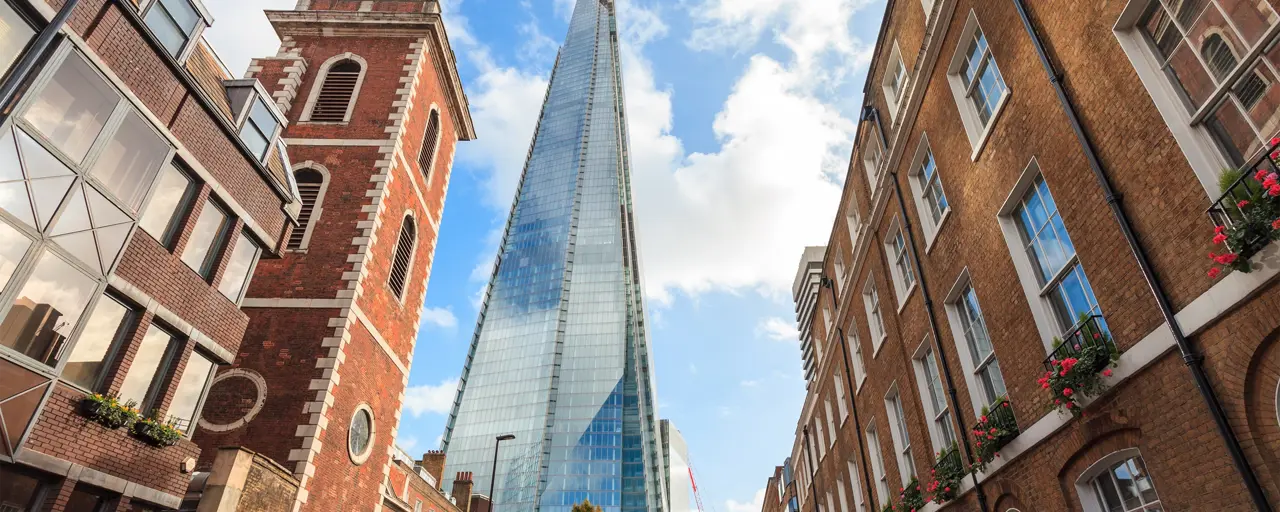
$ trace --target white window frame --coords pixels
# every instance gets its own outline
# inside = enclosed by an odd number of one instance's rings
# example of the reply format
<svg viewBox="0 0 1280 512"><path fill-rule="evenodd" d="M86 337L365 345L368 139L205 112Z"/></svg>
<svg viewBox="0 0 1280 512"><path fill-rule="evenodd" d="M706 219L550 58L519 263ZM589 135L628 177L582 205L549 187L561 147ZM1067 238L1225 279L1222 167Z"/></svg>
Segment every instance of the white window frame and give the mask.
<svg viewBox="0 0 1280 512"><path fill-rule="evenodd" d="M207 9L200 0L184 0L191 4L200 20L193 32L187 35L187 39L182 48L173 58L181 64L185 64L195 47L202 38L204 31L212 25L214 19ZM149 32L150 28L146 23L146 17L151 9L155 7L159 0L143 1L139 4L138 14ZM168 55L167 51L160 52ZM160 42L157 36L155 41Z"/></svg>
<svg viewBox="0 0 1280 512"><path fill-rule="evenodd" d="M831 399L829 398L824 399L826 418L829 435L827 441L829 447L833 448L838 435L837 424L833 410Z"/></svg>
<svg viewBox="0 0 1280 512"><path fill-rule="evenodd" d="M869 142L864 145L864 149L862 153L862 161L868 180L869 196L874 197L878 180L880 167L883 163L885 150L881 140L878 128L873 126L870 133L867 137Z"/></svg>
<svg viewBox="0 0 1280 512"><path fill-rule="evenodd" d="M847 343L852 347L854 384L856 388L855 393L860 392L867 377L867 373L860 342L860 338L857 333L857 327L855 322L847 330Z"/></svg>
<svg viewBox="0 0 1280 512"><path fill-rule="evenodd" d="M855 460L857 456L856 452L851 455L847 462L849 479L856 512L867 512L867 501L865 496L863 496L861 484L859 477L860 471L858 464Z"/></svg>
<svg viewBox="0 0 1280 512"><path fill-rule="evenodd" d="M874 278L869 278L863 290L863 302L868 321L870 335L873 339L873 358L877 357L880 350L887 338L883 315L883 310Z"/></svg>
<svg viewBox="0 0 1280 512"><path fill-rule="evenodd" d="M331 57L322 64L317 73L302 114L299 119L299 123L305 123L325 125L344 125L349 123L351 118L369 68L367 61L360 56L350 52L345 52ZM361 68L342 122L317 122L311 121L314 109L330 69L337 64L346 60L350 60L359 64Z"/></svg>
<svg viewBox="0 0 1280 512"><path fill-rule="evenodd" d="M1099 504L1099 498L1093 488L1092 481L1097 477L1110 470L1111 466L1131 458L1143 458L1139 448L1128 448L1111 453L1096 461L1081 473L1074 484L1084 512L1106 512ZM1161 504L1159 492L1157 487L1157 501L1155 505ZM1151 474L1147 475L1153 482L1155 488L1154 478ZM1144 510L1142 507L1132 511ZM1149 473L1150 467L1146 466Z"/></svg>
<svg viewBox="0 0 1280 512"><path fill-rule="evenodd" d="M920 141L908 171L909 183L917 210L925 240L925 254L931 252L939 232L951 215L953 210L951 203L947 196L941 175L941 168L931 150L927 134L922 133ZM923 165L926 157L933 161L934 167L934 175L930 183L936 181L944 201L946 201L946 208L942 210L937 221L933 218L932 207L925 194L926 190L920 183L923 172Z"/></svg>
<svg viewBox="0 0 1280 512"><path fill-rule="evenodd" d="M826 501L828 508L831 512L836 512L835 504L832 492L828 489L825 494L826 494Z"/></svg>
<svg viewBox="0 0 1280 512"><path fill-rule="evenodd" d="M884 250L889 262L890 270L898 305L897 312L901 313L908 299L917 286L914 265L906 232L899 217L895 216L889 226L884 242Z"/></svg>
<svg viewBox="0 0 1280 512"><path fill-rule="evenodd" d="M810 338L813 344L813 358L812 365L815 372L821 364L823 357L823 352L822 341L825 337L826 332L821 336L817 335L811 324L810 331ZM818 308L814 314L822 318L825 325L830 325L826 318L826 308Z"/></svg>
<svg viewBox="0 0 1280 512"><path fill-rule="evenodd" d="M985 35L977 19L976 12L971 9L965 23L958 36L956 49L947 71L947 78L965 130L972 148L971 160L976 161L989 138L1012 93L1012 89L1000 72L1005 91L993 110L990 117L984 125L977 109L969 98L971 87L965 85L963 79L960 75L960 70L967 58L970 42L979 30ZM991 52L991 40L987 37L988 53L992 62L999 66ZM979 73L975 71L974 88L979 81Z"/></svg>
<svg viewBox="0 0 1280 512"><path fill-rule="evenodd" d="M851 249L856 250L861 229L861 222L859 210L859 205L855 193L849 193L847 202L845 207L844 218L846 222L849 234L850 245Z"/></svg>
<svg viewBox="0 0 1280 512"><path fill-rule="evenodd" d="M841 377L841 374L837 371L832 375L837 402L837 408L840 420L839 423L842 427L849 417L849 411L846 403L847 397Z"/></svg>
<svg viewBox="0 0 1280 512"><path fill-rule="evenodd" d="M823 423L819 416L815 411L813 422L817 438L818 456L818 460L821 461L825 459L827 445L826 438L824 434Z"/></svg>
<svg viewBox="0 0 1280 512"><path fill-rule="evenodd" d="M887 66L881 80L881 89L892 120L896 121L897 113L905 98L911 81L910 70L906 65L898 44L895 40L887 62ZM895 78L899 79L896 89L892 83Z"/></svg>
<svg viewBox="0 0 1280 512"><path fill-rule="evenodd" d="M1042 291L1049 285L1039 285L1035 264L1026 253L1018 224L1016 213L1023 199L1034 185L1037 177L1042 176L1042 170L1038 164L1037 159L1033 157L1007 197L1004 204L998 211L997 218L1019 280L1029 304L1046 354L1053 353L1053 339L1059 337L1073 326L1060 326L1049 300L1042 295ZM1068 263L1065 268L1071 267L1073 263ZM1055 196L1055 203L1059 200Z"/></svg>
<svg viewBox="0 0 1280 512"><path fill-rule="evenodd" d="M974 287L968 270L964 268L944 300L946 314L966 382L974 413L978 415L983 407L989 406L993 401L1001 397L986 397L984 389L977 375L978 370L973 361L973 355L970 349L968 341L963 329L961 304L964 292ZM993 351L988 360L998 363L999 359L994 349L993 342ZM989 328L986 336L990 337Z"/></svg>
<svg viewBox="0 0 1280 512"><path fill-rule="evenodd" d="M833 509L842 512L847 512L849 509L848 495L845 488L844 479L837 479L837 485L840 508L838 509Z"/></svg>
<svg viewBox="0 0 1280 512"><path fill-rule="evenodd" d="M926 20L930 19L934 5L936 4L936 0L921 0L923 10L924 14Z"/></svg>
<svg viewBox="0 0 1280 512"><path fill-rule="evenodd" d="M271 156L273 146L277 145L287 126L287 119L280 111L280 107L257 79L242 79L225 81L235 87L251 88L252 92L241 107L241 112L237 113L233 122L235 126L236 138L247 149L252 150L240 135L251 119L253 108L257 101L262 101L269 113L276 122L273 132L265 134L266 144L262 155L253 155L254 160L260 163L265 163ZM284 150L283 145L279 149Z"/></svg>
<svg viewBox="0 0 1280 512"><path fill-rule="evenodd" d="M1207 130L1196 122L1196 113L1189 112L1179 88L1171 83L1161 69L1162 63L1154 53L1137 25L1152 0L1129 0L1113 28L1114 35L1168 128L1209 198L1214 200L1221 195L1218 179L1222 169L1235 167L1222 152ZM1210 98L1216 98L1226 94L1236 80L1232 79L1224 82ZM1269 28L1259 41L1267 41L1280 29L1279 25ZM1237 55L1239 63L1252 62L1251 54L1242 57ZM1209 99L1205 105L1216 105L1219 100ZM1259 48L1265 49L1266 43L1260 43ZM1244 155L1247 160L1251 155Z"/></svg>
<svg viewBox="0 0 1280 512"><path fill-rule="evenodd" d="M912 477L917 477L918 469L912 456L912 446L910 442L910 433L903 430L908 427L903 399L896 382L894 382L884 397L886 412L889 419L891 436L898 465L900 479L903 486L907 485ZM905 470L909 468L910 472Z"/></svg>
<svg viewBox="0 0 1280 512"><path fill-rule="evenodd" d="M835 254L834 265L835 277L838 293L844 289L847 268L845 262L843 249L838 243L832 245L831 249Z"/></svg>
<svg viewBox="0 0 1280 512"><path fill-rule="evenodd" d="M928 420L927 425L934 454L939 453L959 441L952 419L946 391L942 382L942 374L937 374L940 385L939 392L943 394L938 397L942 403L943 410L935 410L932 401L932 392L927 372L925 366L927 358L932 358L936 368L940 373L941 367L932 346L930 337L926 337L917 348L912 358L912 365L915 373L918 392ZM944 419L953 439L947 442L941 423Z"/></svg>
<svg viewBox="0 0 1280 512"><path fill-rule="evenodd" d="M865 431L865 435L868 445L869 457L874 481L876 485L876 489L879 493L880 503L887 503L891 501L892 497L888 483L887 473L884 464L882 448L880 445L878 431L873 419L868 425Z"/></svg>

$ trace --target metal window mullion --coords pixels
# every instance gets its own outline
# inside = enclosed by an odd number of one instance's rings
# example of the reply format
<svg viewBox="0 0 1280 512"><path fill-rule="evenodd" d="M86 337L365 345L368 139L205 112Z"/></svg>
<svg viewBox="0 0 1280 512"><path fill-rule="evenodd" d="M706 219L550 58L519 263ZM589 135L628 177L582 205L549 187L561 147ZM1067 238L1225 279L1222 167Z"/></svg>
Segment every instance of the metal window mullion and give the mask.
<svg viewBox="0 0 1280 512"><path fill-rule="evenodd" d="M1041 297L1044 297L1053 292L1061 282L1079 263L1077 254L1073 253L1064 264L1040 290Z"/></svg>
<svg viewBox="0 0 1280 512"><path fill-rule="evenodd" d="M1220 4L1218 0L1209 0L1208 4L1202 12L1206 12L1210 9L1217 9L1217 12L1222 15L1222 17L1236 38L1242 42L1246 41L1247 39L1237 25L1234 20ZM1263 38L1258 41L1261 42Z"/></svg>
<svg viewBox="0 0 1280 512"><path fill-rule="evenodd" d="M1252 63L1266 53L1266 51L1276 44L1277 38L1280 33L1280 22L1269 28L1254 46L1242 57L1238 59L1236 67L1217 85L1207 100L1203 102L1199 108L1193 115L1191 121L1192 125L1200 124L1215 110L1223 96L1227 94L1236 82L1247 72L1252 72L1253 68ZM1203 61L1198 51L1192 51L1195 55Z"/></svg>

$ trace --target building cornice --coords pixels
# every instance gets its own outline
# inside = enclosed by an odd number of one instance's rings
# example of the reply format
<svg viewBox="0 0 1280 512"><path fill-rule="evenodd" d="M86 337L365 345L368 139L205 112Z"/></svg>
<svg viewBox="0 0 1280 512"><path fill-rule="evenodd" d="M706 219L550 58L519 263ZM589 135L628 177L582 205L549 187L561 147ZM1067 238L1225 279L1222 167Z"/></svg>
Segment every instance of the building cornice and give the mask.
<svg viewBox="0 0 1280 512"><path fill-rule="evenodd" d="M346 37L407 37L428 39L432 63L444 91L458 140L474 140L476 136L475 129L453 51L450 45L445 26L437 3L432 2L425 5L425 12L333 11L266 11L267 16L280 38L301 36Z"/></svg>

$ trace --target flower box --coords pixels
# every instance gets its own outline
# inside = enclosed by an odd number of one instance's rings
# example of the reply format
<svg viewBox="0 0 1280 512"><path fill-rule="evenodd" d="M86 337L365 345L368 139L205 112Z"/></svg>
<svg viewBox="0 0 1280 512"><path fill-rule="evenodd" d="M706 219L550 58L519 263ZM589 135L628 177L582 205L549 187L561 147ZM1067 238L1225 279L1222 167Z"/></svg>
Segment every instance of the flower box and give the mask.
<svg viewBox="0 0 1280 512"><path fill-rule="evenodd" d="M989 406L983 408L982 412L971 433L973 437L977 460L974 465L975 471L985 471L987 464L993 462L1001 449L1018 436L1020 432L1010 403L1006 396L998 399Z"/></svg>
<svg viewBox="0 0 1280 512"><path fill-rule="evenodd" d="M82 416L109 429L116 429L133 425L138 419L140 415L136 408L136 402L130 401L122 405L115 396L106 396L98 394L94 394L84 397L80 402L79 411Z"/></svg>
<svg viewBox="0 0 1280 512"><path fill-rule="evenodd" d="M1224 171L1220 180L1221 195L1210 207L1207 212L1215 226L1214 230L1213 243L1226 249L1225 253L1210 252L1209 257L1217 265L1208 271L1209 278L1217 278L1227 269L1247 273L1252 271L1251 258L1271 243L1280 239L1280 167L1276 166L1280 159L1280 138L1271 139L1269 147L1249 165L1239 170Z"/></svg>
<svg viewBox="0 0 1280 512"><path fill-rule="evenodd" d="M960 453L956 444L951 446L936 455L936 461L931 471L933 479L926 489L930 494L932 502L940 504L953 500L958 496L963 480L969 473L960 457Z"/></svg>
<svg viewBox="0 0 1280 512"><path fill-rule="evenodd" d="M154 418L145 418L134 423L130 431L135 437L155 447L166 447L175 445L183 436L182 432L172 425L164 423Z"/></svg>
<svg viewBox="0 0 1280 512"><path fill-rule="evenodd" d="M1082 316L1081 320L1073 330L1065 336L1066 341L1055 339L1055 349L1044 362L1047 371L1038 381L1043 389L1049 390L1053 401L1052 408L1060 410L1064 409L1075 415L1081 415L1079 399L1099 396L1106 388L1101 377L1109 377L1119 357L1119 352L1101 316Z"/></svg>

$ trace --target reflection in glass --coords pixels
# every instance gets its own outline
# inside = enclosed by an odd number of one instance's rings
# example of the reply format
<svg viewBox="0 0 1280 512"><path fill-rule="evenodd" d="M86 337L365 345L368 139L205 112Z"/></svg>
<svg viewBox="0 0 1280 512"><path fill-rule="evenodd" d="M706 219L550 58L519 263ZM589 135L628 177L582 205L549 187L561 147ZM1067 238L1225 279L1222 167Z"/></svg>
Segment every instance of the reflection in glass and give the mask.
<svg viewBox="0 0 1280 512"><path fill-rule="evenodd" d="M0 289L5 289L17 266L31 245L31 240L7 223L0 221Z"/></svg>
<svg viewBox="0 0 1280 512"><path fill-rule="evenodd" d="M135 112L130 112L97 159L90 173L128 207L136 211L140 206L170 148L166 141L145 121Z"/></svg>
<svg viewBox="0 0 1280 512"><path fill-rule="evenodd" d="M368 411L361 409L356 412L352 420L349 431L349 449L352 455L359 457L364 455L369 448L371 438L372 426L372 419Z"/></svg>
<svg viewBox="0 0 1280 512"><path fill-rule="evenodd" d="M197 408L212 375L214 363L198 352L193 351L178 382L168 413L176 421L175 425L184 432L189 433L198 413Z"/></svg>
<svg viewBox="0 0 1280 512"><path fill-rule="evenodd" d="M79 321L80 317L97 288L98 282L50 252L45 252L41 257L32 274L18 294L0 325L0 343L50 367L56 366L62 354L68 337Z"/></svg>
<svg viewBox="0 0 1280 512"><path fill-rule="evenodd" d="M238 302L249 280L249 274L252 269L260 251L255 243L242 233L230 255L218 290L226 297L234 302Z"/></svg>
<svg viewBox="0 0 1280 512"><path fill-rule="evenodd" d="M140 227L162 243L168 243L167 235L174 220L179 217L178 210L192 184L191 180L170 162L162 170L156 189L139 222Z"/></svg>
<svg viewBox="0 0 1280 512"><path fill-rule="evenodd" d="M21 16L6 3L0 3L0 75L5 74L34 35L34 31Z"/></svg>
<svg viewBox="0 0 1280 512"><path fill-rule="evenodd" d="M27 121L56 146L78 163L82 161L121 98L97 73L79 52L73 52L63 62L50 81L39 93L23 116Z"/></svg>
<svg viewBox="0 0 1280 512"><path fill-rule="evenodd" d="M265 157L269 142L276 130L278 124L275 118L261 98L256 98L253 104L249 115L244 124L240 133L242 139L260 160Z"/></svg>
<svg viewBox="0 0 1280 512"><path fill-rule="evenodd" d="M170 55L175 57L179 56L189 37L195 30L200 20L199 16L192 5L186 0L160 0L155 2L145 17L145 23L157 37Z"/></svg>
<svg viewBox="0 0 1280 512"><path fill-rule="evenodd" d="M100 299L75 345L63 370L62 377L66 380L93 391L106 364L106 358L111 347L117 338L129 310L115 299L108 295Z"/></svg>
<svg viewBox="0 0 1280 512"><path fill-rule="evenodd" d="M119 399L123 404L131 401L135 402L138 408L143 409L148 406L147 401L149 397L152 384L166 356L172 337L162 329L153 324L149 328L142 340L130 364L119 392ZM150 412L143 410L144 414Z"/></svg>
<svg viewBox="0 0 1280 512"><path fill-rule="evenodd" d="M205 206L196 222L181 258L184 263L201 275L207 277L211 272L211 264L216 252L215 247L222 237L228 221L227 216L210 200Z"/></svg>
<svg viewBox="0 0 1280 512"><path fill-rule="evenodd" d="M77 487L71 494L68 502L63 510L66 512L100 512L105 506L107 502L105 498L94 493L89 492L85 489Z"/></svg>
<svg viewBox="0 0 1280 512"><path fill-rule="evenodd" d="M12 467L0 464L0 511L9 512L34 512L40 504L36 502L42 482L24 474L16 472Z"/></svg>

